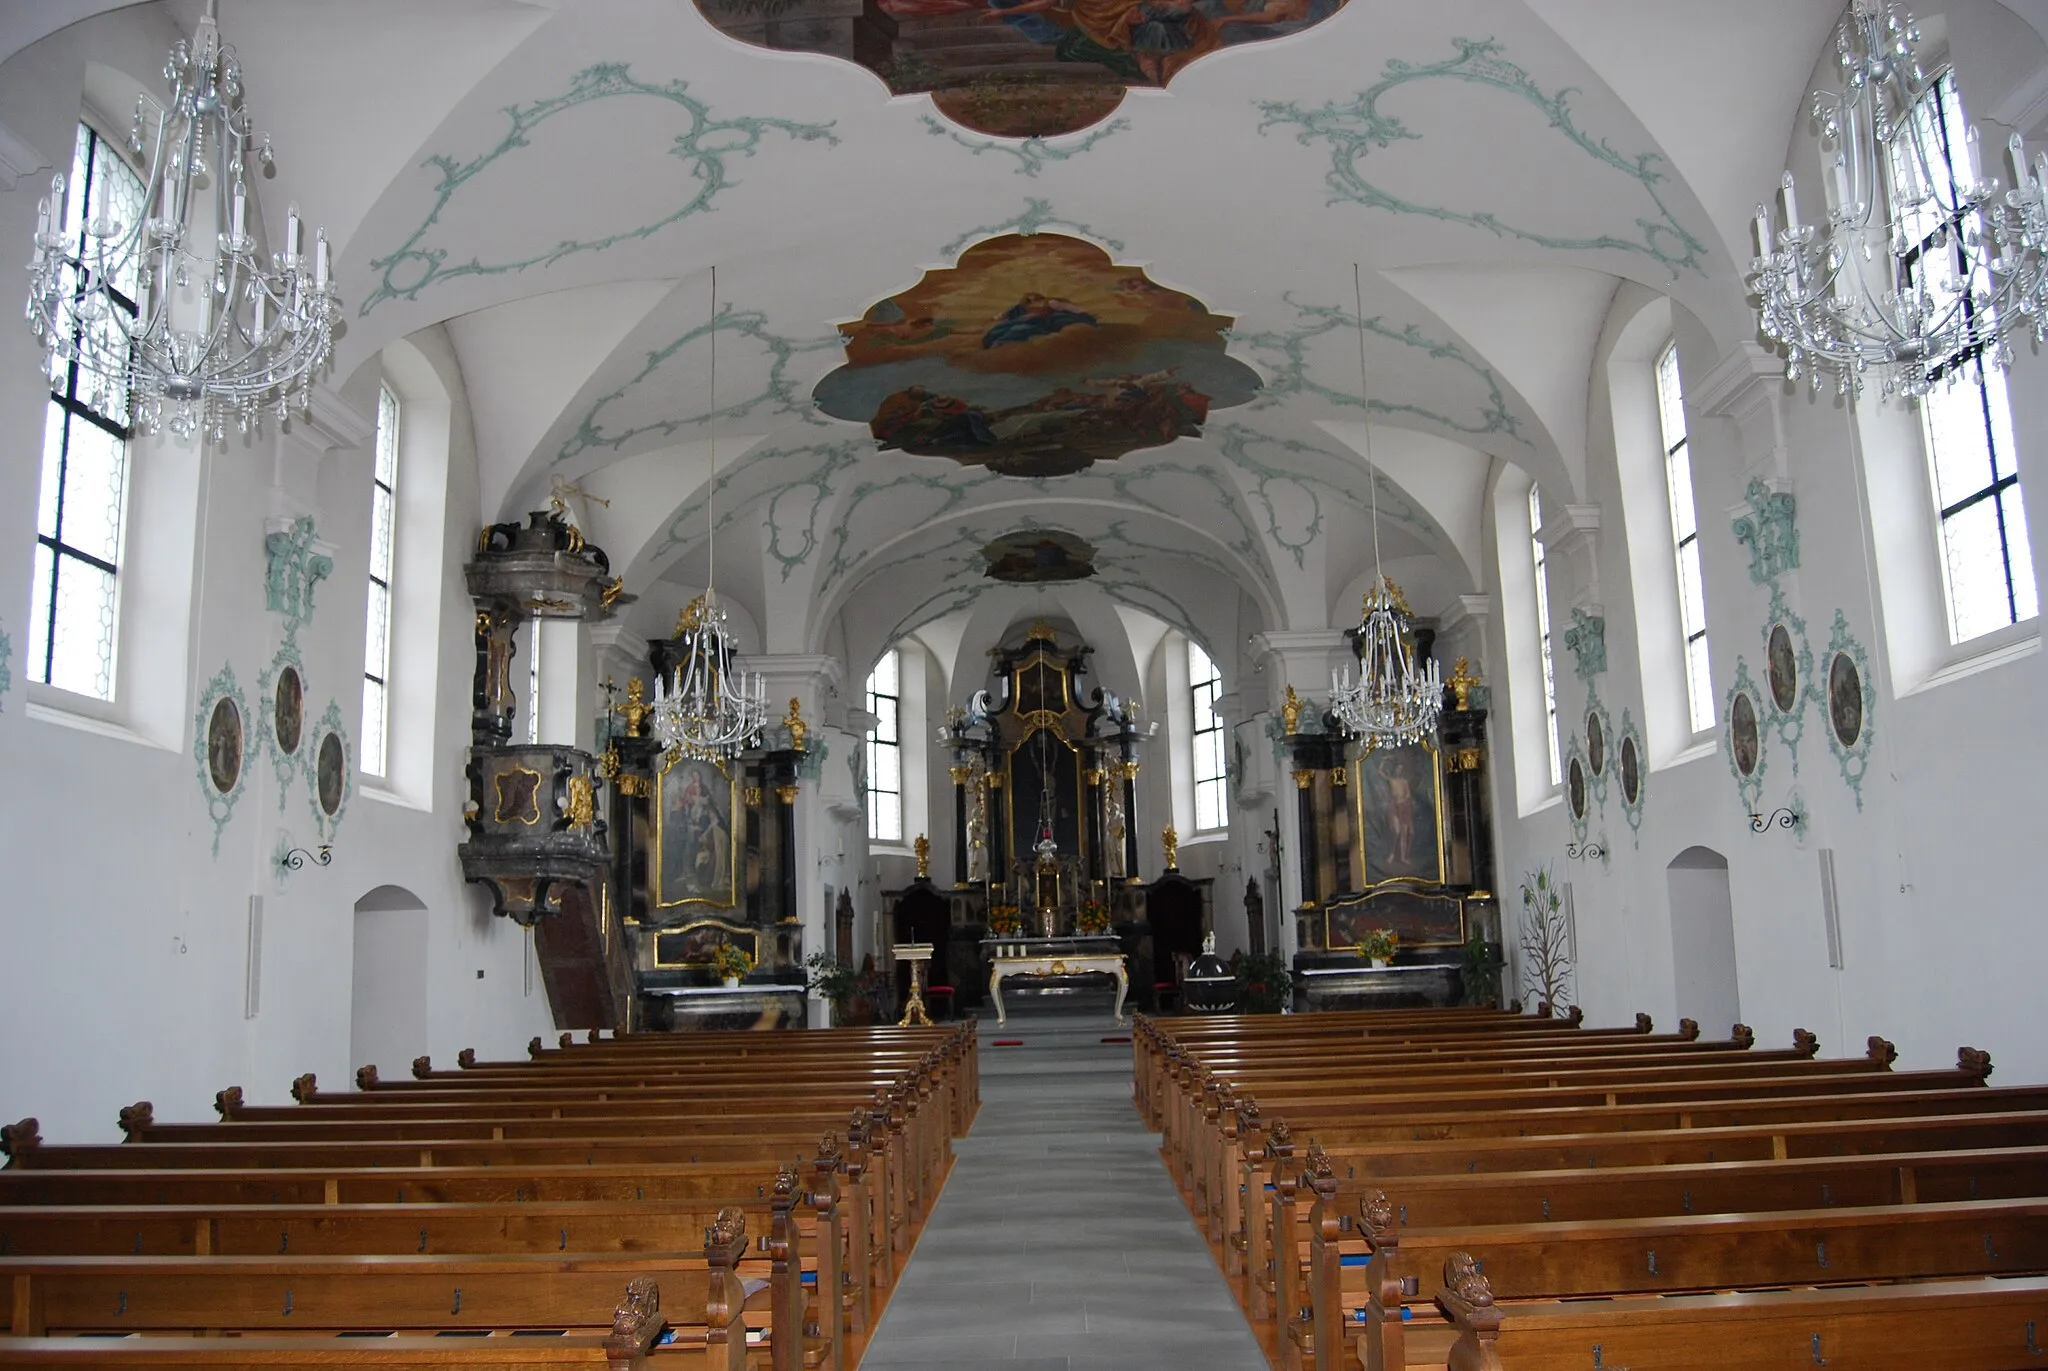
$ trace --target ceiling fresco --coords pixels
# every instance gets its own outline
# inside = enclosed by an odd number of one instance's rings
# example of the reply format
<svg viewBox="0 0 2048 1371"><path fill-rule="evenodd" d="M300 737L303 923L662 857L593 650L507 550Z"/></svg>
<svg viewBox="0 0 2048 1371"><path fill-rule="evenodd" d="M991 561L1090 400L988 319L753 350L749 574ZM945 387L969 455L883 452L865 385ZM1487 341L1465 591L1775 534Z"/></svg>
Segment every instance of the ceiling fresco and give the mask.
<svg viewBox="0 0 2048 1371"><path fill-rule="evenodd" d="M979 551L986 564L984 575L991 580L1023 585L1073 582L1096 575L1095 560L1098 550L1084 538L1055 529L1029 528L1000 536Z"/></svg>
<svg viewBox="0 0 2048 1371"><path fill-rule="evenodd" d="M859 322L842 327L849 361L818 384L814 398L829 416L866 422L881 447L958 461L1014 476L1058 476L1199 433L1211 410L1248 403L1260 385L1256 372L1224 350L1232 319L1210 313L1197 299L1152 283L1141 268L1116 266L1106 251L1082 240L1046 233L1005 235L970 247L955 268L932 271L916 286L874 305Z"/></svg>
<svg viewBox="0 0 2048 1371"><path fill-rule="evenodd" d="M770 49L822 53L861 65L879 76L896 95L927 93L946 118L969 129L1009 138L1039 138L1081 131L1110 117L1131 87L1160 88L1200 59L1227 48L1260 43L1312 28L1341 8L1345 0L864 0L695 0L706 19L732 38Z"/></svg>

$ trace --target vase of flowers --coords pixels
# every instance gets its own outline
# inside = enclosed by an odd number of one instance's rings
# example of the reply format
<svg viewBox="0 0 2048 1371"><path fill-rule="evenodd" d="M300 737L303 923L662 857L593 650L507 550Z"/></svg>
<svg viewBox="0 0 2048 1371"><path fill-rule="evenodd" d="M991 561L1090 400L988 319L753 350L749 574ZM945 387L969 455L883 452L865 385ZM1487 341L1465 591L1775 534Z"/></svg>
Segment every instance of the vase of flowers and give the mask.
<svg viewBox="0 0 2048 1371"><path fill-rule="evenodd" d="M1079 907L1076 922L1077 931L1083 934L1094 935L1106 934L1111 929L1111 916L1108 907L1100 901L1086 900Z"/></svg>
<svg viewBox="0 0 2048 1371"><path fill-rule="evenodd" d="M1020 907L1013 904L998 904L990 907L988 918L988 930L993 935L1002 937L1015 936L1021 933L1024 925Z"/></svg>
<svg viewBox="0 0 2048 1371"><path fill-rule="evenodd" d="M741 977L753 969L755 962L753 957L734 944L724 942L714 951L713 962L726 987L737 987Z"/></svg>
<svg viewBox="0 0 2048 1371"><path fill-rule="evenodd" d="M1398 935L1391 929L1382 928L1368 931L1356 948L1357 954L1368 959L1373 967L1382 968L1388 966L1398 949Z"/></svg>

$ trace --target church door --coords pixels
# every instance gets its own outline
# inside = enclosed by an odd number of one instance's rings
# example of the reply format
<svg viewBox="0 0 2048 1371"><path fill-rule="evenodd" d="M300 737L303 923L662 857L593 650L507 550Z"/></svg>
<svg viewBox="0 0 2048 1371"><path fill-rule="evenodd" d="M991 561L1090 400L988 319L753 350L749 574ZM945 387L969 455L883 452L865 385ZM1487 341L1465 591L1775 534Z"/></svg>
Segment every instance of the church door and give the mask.
<svg viewBox="0 0 2048 1371"><path fill-rule="evenodd" d="M1728 864L1724 856L1705 847L1693 847L1678 855L1667 870L1678 1015L1699 1021L1704 1037L1722 1036L1741 1018Z"/></svg>

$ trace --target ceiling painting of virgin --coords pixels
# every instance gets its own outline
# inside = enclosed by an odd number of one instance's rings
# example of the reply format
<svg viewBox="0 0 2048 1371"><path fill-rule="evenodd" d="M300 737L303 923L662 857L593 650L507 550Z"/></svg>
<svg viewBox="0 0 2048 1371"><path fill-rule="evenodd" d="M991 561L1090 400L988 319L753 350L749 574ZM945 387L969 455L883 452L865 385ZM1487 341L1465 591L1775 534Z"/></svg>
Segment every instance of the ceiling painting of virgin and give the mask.
<svg viewBox="0 0 2048 1371"><path fill-rule="evenodd" d="M880 446L1027 477L1063 475L1200 432L1211 410L1246 403L1261 386L1256 372L1224 351L1233 318L1212 314L1199 300L1151 282L1141 268L1116 266L1106 252L1084 241L1055 234L1010 234L969 247L955 268L930 271L919 284L870 308L860 321L842 326L848 361L820 382L814 396L825 414L866 423Z"/></svg>
<svg viewBox="0 0 2048 1371"><path fill-rule="evenodd" d="M1222 48L1266 41L1314 26L1339 9L1345 0L695 0L703 15L726 34L759 47L829 54L868 67L897 94L929 93L945 116L966 127L1005 137L1043 137L1079 131L1114 112L1128 87L1164 87L1183 69Z"/></svg>
<svg viewBox="0 0 2048 1371"><path fill-rule="evenodd" d="M981 551L986 577L1011 584L1045 584L1078 581L1095 575L1096 548L1085 539L1058 529L1028 528L1003 535L987 544Z"/></svg>

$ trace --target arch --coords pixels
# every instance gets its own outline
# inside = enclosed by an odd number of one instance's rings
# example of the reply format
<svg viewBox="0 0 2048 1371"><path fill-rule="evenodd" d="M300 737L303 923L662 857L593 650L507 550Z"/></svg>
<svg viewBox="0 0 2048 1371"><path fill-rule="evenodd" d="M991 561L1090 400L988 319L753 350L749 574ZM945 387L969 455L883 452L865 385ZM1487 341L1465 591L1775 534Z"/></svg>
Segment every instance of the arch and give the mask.
<svg viewBox="0 0 2048 1371"><path fill-rule="evenodd" d="M350 1062L357 1066L375 1064L387 1075L400 1075L405 1064L427 1050L428 907L417 895L402 886L387 884L372 888L355 902L351 983Z"/></svg>
<svg viewBox="0 0 2048 1371"><path fill-rule="evenodd" d="M1678 1013L1711 1029L1740 1021L1741 1014L1732 901L1727 858L1705 846L1693 846L1679 853L1667 866L1666 878L1670 907L1672 956Z"/></svg>

